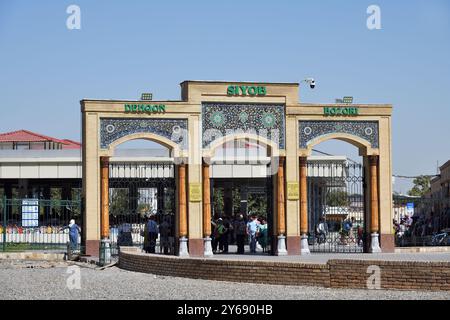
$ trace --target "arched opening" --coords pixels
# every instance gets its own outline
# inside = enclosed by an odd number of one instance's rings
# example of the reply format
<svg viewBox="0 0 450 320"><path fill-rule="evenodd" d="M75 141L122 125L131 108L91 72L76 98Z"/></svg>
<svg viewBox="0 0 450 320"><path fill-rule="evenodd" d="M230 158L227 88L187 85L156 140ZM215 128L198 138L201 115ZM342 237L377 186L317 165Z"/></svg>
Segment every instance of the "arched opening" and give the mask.
<svg viewBox="0 0 450 320"><path fill-rule="evenodd" d="M320 143L307 146L311 153L307 160L307 192L308 214L308 242L310 252L358 253L367 251L368 218L367 214L368 202L366 189L367 165L366 157L361 156L365 151L365 147L357 141L332 138L334 139L322 139Z"/></svg>
<svg viewBox="0 0 450 320"><path fill-rule="evenodd" d="M274 235L275 215L275 200L276 180L274 176L279 161L278 147L271 141L252 135L234 135L214 142L206 154L210 156L204 160L209 164L211 212L212 247L214 253L236 253L241 254L246 253L269 254L273 253L274 247L273 243L276 239ZM258 238L256 244L249 241L246 233L247 223L251 221L253 217L257 218L259 225Z"/></svg>
<svg viewBox="0 0 450 320"><path fill-rule="evenodd" d="M149 252L167 254L175 254L176 199L175 192L175 171L173 155L173 150L165 143L159 143L151 139L137 138L139 139L129 139L123 142L115 143L111 150L111 155L109 163L109 218L112 253L117 253L120 246L135 246L140 247ZM156 237L149 231L149 220L155 220L160 227Z"/></svg>

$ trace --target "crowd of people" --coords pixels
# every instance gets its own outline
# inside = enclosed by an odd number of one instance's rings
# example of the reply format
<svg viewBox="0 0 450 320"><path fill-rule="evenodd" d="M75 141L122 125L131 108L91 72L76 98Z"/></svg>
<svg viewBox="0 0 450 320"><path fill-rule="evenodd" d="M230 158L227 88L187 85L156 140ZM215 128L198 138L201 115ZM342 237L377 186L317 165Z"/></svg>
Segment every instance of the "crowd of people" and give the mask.
<svg viewBox="0 0 450 320"><path fill-rule="evenodd" d="M172 224L172 217L169 215L159 215L154 214L147 216L143 226L141 224L138 233L136 229L131 223L125 222L118 225L117 232L117 244L119 248L122 246L133 246L133 234L139 234L143 239L143 248L146 253L156 253L157 241L159 238L159 243L160 253L171 254L174 252L174 238Z"/></svg>
<svg viewBox="0 0 450 320"><path fill-rule="evenodd" d="M419 212L413 215L409 215L407 214L399 218L399 221L393 218L393 223L395 235L399 239L406 237L423 237L430 236L450 227L449 221L450 211L448 208L447 214L436 214L432 212L428 214Z"/></svg>
<svg viewBox="0 0 450 320"><path fill-rule="evenodd" d="M267 252L268 242L268 227L267 220L263 217L259 217L255 215L250 215L246 219L242 213L233 217L225 216L212 220L212 243L213 253L217 254L220 253L225 254L229 253L229 244L237 244L237 254L245 254L245 245L249 243L250 249L250 253L256 253L257 244L259 244L263 252Z"/></svg>

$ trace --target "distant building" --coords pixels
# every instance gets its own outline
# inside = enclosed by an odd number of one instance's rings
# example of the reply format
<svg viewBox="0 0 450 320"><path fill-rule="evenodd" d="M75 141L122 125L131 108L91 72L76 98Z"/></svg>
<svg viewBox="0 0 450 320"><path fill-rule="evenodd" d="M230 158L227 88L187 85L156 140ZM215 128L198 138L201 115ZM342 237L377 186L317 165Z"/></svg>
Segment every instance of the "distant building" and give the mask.
<svg viewBox="0 0 450 320"><path fill-rule="evenodd" d="M439 168L440 170L440 174L431 180L431 198L450 198L450 160L443 165Z"/></svg>
<svg viewBox="0 0 450 320"><path fill-rule="evenodd" d="M19 130L0 134L0 150L50 150L73 149L81 149L81 144L77 142L67 139L62 140L40 134L36 133L26 130Z"/></svg>
<svg viewBox="0 0 450 320"><path fill-rule="evenodd" d="M50 199L52 194L60 199L68 199L79 198L81 193L81 143L67 139L63 140L26 130L20 130L0 134L0 195L9 198L27 198Z"/></svg>

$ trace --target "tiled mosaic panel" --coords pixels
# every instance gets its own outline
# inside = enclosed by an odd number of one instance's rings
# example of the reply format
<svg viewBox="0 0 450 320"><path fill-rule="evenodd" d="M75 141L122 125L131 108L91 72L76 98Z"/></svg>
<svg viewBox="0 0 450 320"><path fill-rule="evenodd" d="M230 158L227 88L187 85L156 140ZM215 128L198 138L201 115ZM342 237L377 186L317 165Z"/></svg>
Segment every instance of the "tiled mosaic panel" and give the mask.
<svg viewBox="0 0 450 320"><path fill-rule="evenodd" d="M299 121L299 148L305 149L310 141L321 136L333 133L342 133L354 135L367 141L371 144L372 148L379 148L379 127L377 121Z"/></svg>
<svg viewBox="0 0 450 320"><path fill-rule="evenodd" d="M141 119L119 118L102 118L100 121L100 144L102 149L108 148L111 143L125 136L137 133L150 133L164 137L178 144L182 150L188 150L188 134L187 136L188 124L187 119Z"/></svg>
<svg viewBox="0 0 450 320"><path fill-rule="evenodd" d="M212 142L219 137L238 132L257 134L277 143L280 149L285 149L285 109L284 105L260 104L243 104L209 103L203 103L202 108L203 142L203 147L207 147Z"/></svg>

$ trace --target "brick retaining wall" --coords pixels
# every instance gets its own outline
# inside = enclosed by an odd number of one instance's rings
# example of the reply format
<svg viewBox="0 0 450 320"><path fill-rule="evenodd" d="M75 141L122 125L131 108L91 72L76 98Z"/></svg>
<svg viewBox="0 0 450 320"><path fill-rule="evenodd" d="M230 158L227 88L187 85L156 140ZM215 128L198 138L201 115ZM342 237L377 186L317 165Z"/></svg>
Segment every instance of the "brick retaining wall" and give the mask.
<svg viewBox="0 0 450 320"><path fill-rule="evenodd" d="M119 258L119 267L126 270L160 275L198 279L238 282L245 282L284 285L301 285L340 288L357 288L366 289L368 279L371 274L367 273L368 266L375 265L381 268L381 287L385 289L420 290L450 290L450 262L417 262L346 260L329 260L327 264L297 263L289 262L252 261L181 258L177 257L152 255L129 251L122 251Z"/></svg>

